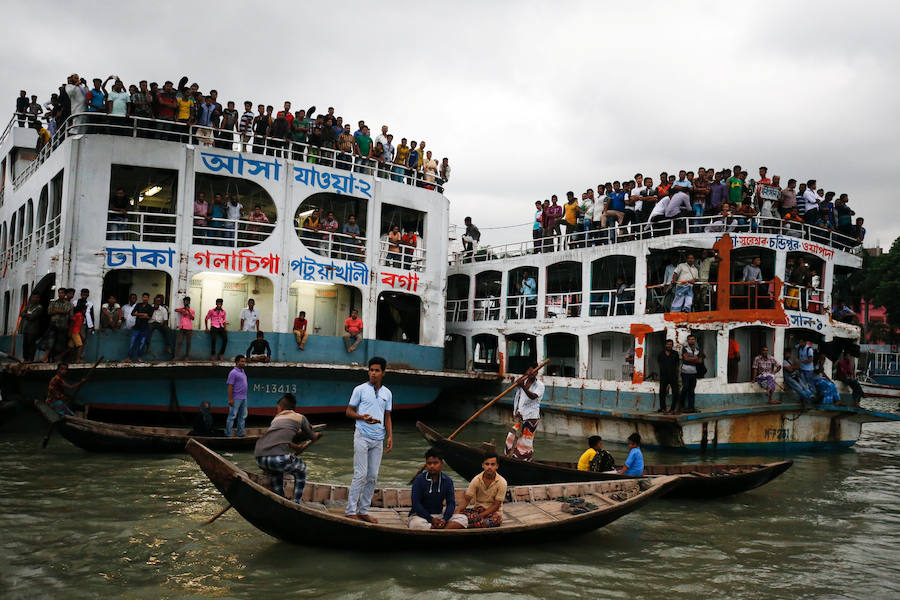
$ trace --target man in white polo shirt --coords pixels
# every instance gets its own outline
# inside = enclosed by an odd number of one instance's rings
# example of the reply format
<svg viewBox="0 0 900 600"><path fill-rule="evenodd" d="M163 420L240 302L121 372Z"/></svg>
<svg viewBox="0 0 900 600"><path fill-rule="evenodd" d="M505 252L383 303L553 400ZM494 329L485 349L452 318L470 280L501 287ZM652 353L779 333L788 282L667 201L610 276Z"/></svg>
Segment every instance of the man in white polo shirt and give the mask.
<svg viewBox="0 0 900 600"><path fill-rule="evenodd" d="M248 301L248 307L242 310L240 315L241 327L241 331L249 332L252 331L259 331L259 314L255 307L255 300L251 298Z"/></svg>
<svg viewBox="0 0 900 600"><path fill-rule="evenodd" d="M356 420L354 439L354 473L349 492L345 517L377 523L368 513L374 491L383 453L390 452L393 446L391 413L392 407L392 393L382 383L387 361L381 357L372 357L368 363L368 371L369 381L356 387L353 391L345 413L347 417Z"/></svg>

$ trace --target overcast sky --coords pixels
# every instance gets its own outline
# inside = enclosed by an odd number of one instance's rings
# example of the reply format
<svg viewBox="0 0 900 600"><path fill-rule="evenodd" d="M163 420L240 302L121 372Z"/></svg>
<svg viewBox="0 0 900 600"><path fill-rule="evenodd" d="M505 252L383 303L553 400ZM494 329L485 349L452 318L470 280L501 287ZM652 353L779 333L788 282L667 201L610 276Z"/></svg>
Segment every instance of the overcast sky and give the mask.
<svg viewBox="0 0 900 600"><path fill-rule="evenodd" d="M375 130L385 123L396 136L425 141L438 158L448 156L454 172L445 192L451 203L451 222L459 225L467 214L482 228L482 243L529 239L533 201L635 174L740 164L753 176L761 164L785 180L816 178L824 189L849 193L853 210L866 218L867 244L887 246L900 234L897 188L900 91L900 6L895 2L540 2L165 2L21 2L3 7L2 91L11 114L19 88L38 95L43 102L73 70L88 78L116 73L127 83L188 77L204 90L219 89L219 99L279 105L289 98L296 108L334 106L347 123L363 119Z"/></svg>

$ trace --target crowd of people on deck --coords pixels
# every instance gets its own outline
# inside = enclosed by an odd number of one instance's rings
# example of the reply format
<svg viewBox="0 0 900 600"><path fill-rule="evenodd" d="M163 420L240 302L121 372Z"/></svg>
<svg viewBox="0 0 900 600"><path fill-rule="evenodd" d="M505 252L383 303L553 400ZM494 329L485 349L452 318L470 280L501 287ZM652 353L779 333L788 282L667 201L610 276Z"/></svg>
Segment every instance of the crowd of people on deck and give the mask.
<svg viewBox="0 0 900 600"><path fill-rule="evenodd" d="M192 306L190 297L184 297L181 306L174 309L171 316L163 294L156 294L151 303L150 293L131 293L126 304L120 304L115 295L109 295L97 311L87 288L81 290L77 299L75 288L57 288L58 297L44 307L39 294L32 294L19 313L19 331L23 336L22 356L25 362L82 362L85 345L92 334L123 332L128 336L128 353L122 362L142 362L146 354L150 359L191 361L191 344L193 332L200 329L200 317ZM271 347L260 326L260 315L254 299L250 298L239 314L240 331L257 333L242 355L251 363L267 363L273 359ZM218 298L203 318L203 328L209 335L211 361L222 361L228 345L228 327L231 323L222 298ZM344 322L344 341L347 352L353 354L362 342L364 323L354 308ZM300 311L293 323L293 332L298 350L304 350L309 336L305 311ZM160 337L163 354L160 358L150 350L154 332ZM170 327L170 317L177 321L176 327Z"/></svg>
<svg viewBox="0 0 900 600"><path fill-rule="evenodd" d="M632 239L638 236L674 233L755 231L769 220L781 219L792 224L804 223L840 234L839 243L850 248L862 244L865 236L864 220L849 207L849 194L826 191L814 179L801 184L790 178L784 186L779 175L769 178L767 166L760 167L758 178L750 178L739 164L730 169L699 168L697 172L680 170L677 175L661 172L658 182L637 172L633 179L603 183L583 191L580 198L570 190L561 205L557 195L535 203L533 226L534 252L538 253L605 244ZM703 220L688 220L689 217L708 217Z"/></svg>
<svg viewBox="0 0 900 600"><path fill-rule="evenodd" d="M63 131L70 117L75 117L70 126L87 123L98 124L96 131L113 134L132 135L133 127L142 136L170 140L189 139L199 146L242 151L307 161L378 176L431 189L442 186L449 180L451 169L448 158L437 159L423 141L401 139L396 145L387 125L382 125L379 134L374 137L365 121L359 119L356 130L329 106L326 113L317 112L315 107L293 111L291 101L284 101L282 110L276 112L273 105L256 104L249 100L243 102L244 113L239 112L235 101L219 102L217 89L204 94L197 83L188 84L188 78L183 76L177 85L167 80L162 85L144 80L127 86L118 75L93 79L90 86L85 78L73 73L46 102L41 103L36 95L21 90L16 101L16 119L20 127L30 126L38 131L37 151L49 144L58 131Z"/></svg>

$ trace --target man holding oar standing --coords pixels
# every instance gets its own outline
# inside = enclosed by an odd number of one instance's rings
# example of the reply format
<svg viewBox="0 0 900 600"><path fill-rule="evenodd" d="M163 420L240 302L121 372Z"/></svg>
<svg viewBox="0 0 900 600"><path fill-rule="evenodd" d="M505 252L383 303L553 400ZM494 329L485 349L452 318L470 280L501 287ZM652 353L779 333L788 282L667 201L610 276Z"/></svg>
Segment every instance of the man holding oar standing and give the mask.
<svg viewBox="0 0 900 600"><path fill-rule="evenodd" d="M513 429L508 435L506 441L506 455L522 460L531 461L534 453L533 445L534 437L540 421L540 405L545 388L544 384L537 379L537 365L533 365L527 370L525 378L519 381L514 401L513 415L517 422L513 425Z"/></svg>
<svg viewBox="0 0 900 600"><path fill-rule="evenodd" d="M382 383L387 361L381 357L372 357L368 363L368 373L369 381L356 387L353 391L345 414L349 418L356 420L354 439L354 474L350 488L345 517L357 519L372 523L378 523L368 513L375 487L383 452L388 453L393 448L391 415L392 405L392 393Z"/></svg>

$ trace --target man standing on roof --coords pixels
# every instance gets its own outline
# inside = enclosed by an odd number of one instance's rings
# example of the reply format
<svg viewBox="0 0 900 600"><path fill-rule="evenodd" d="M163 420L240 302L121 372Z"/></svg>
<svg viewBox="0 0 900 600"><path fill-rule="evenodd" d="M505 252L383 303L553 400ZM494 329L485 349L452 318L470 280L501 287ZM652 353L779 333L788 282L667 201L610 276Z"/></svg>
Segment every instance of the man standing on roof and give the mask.
<svg viewBox="0 0 900 600"><path fill-rule="evenodd" d="M537 365L532 365L526 373L526 377L518 384L514 401L513 416L516 421L506 439L506 455L522 460L531 461L534 453L533 445L534 437L541 418L540 411L540 405L545 388L544 384L537 379Z"/></svg>
<svg viewBox="0 0 900 600"><path fill-rule="evenodd" d="M467 216L464 220L464 223L466 227L465 232L461 239L464 247L465 253L470 259L472 258L480 240L480 231L472 222L472 218Z"/></svg>

